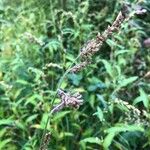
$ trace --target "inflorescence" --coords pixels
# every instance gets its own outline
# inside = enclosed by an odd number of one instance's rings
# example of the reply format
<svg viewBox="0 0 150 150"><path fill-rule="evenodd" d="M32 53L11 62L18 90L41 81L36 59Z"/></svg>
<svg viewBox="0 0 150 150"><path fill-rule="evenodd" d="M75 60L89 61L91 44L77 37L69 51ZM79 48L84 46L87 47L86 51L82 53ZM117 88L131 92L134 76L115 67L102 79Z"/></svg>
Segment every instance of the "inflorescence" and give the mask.
<svg viewBox="0 0 150 150"><path fill-rule="evenodd" d="M75 73L81 70L86 67L89 63L86 63L90 60L88 59L91 58L95 53L99 51L104 42L105 41L106 41L108 37L112 35L114 31L115 32L118 31L120 29L121 25L125 19L126 19L128 15L127 16L128 12L128 6L126 5L124 5L122 9L119 13L116 19L113 23L112 26L108 26L106 30L103 33L103 34L98 33L95 39L93 39L87 42L81 50L80 54L80 58L85 60L87 61L84 61L74 66L70 69L70 73L71 72Z"/></svg>
<svg viewBox="0 0 150 150"><path fill-rule="evenodd" d="M83 104L83 100L82 99L81 100L82 96L80 93L76 93L72 95L72 94L64 92L63 90L59 89L58 92L58 94L61 100L60 104L57 105L52 109L51 114L52 114L61 110L65 107L70 107L79 108L79 106Z"/></svg>

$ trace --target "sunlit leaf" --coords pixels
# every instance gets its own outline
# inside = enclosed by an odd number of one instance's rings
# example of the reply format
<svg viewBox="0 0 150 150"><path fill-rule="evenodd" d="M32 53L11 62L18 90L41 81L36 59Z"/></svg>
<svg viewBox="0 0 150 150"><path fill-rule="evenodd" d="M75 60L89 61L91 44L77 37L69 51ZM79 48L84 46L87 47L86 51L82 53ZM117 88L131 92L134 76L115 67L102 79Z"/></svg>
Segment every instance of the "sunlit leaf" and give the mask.
<svg viewBox="0 0 150 150"><path fill-rule="evenodd" d="M90 143L97 144L101 145L102 141L97 137L88 137L90 138L86 138L80 141L82 144L82 142L85 143Z"/></svg>
<svg viewBox="0 0 150 150"><path fill-rule="evenodd" d="M53 122L54 121L61 119L65 116L71 112L69 111L60 111L62 112L58 112L53 118Z"/></svg>
<svg viewBox="0 0 150 150"><path fill-rule="evenodd" d="M103 146L105 150L106 149L107 150L111 144L113 140L114 136L115 138L115 134L116 133L112 132L108 134L105 138L103 142Z"/></svg>
<svg viewBox="0 0 150 150"><path fill-rule="evenodd" d="M0 141L0 148L1 150L4 149L4 148L6 145L7 144L12 141L11 140L10 138L5 140Z"/></svg>
<svg viewBox="0 0 150 150"><path fill-rule="evenodd" d="M139 88L140 96L135 99L133 103L134 105L142 101L144 106L146 107L144 108L148 108L149 104L148 96L147 95L142 88L140 90Z"/></svg>
<svg viewBox="0 0 150 150"><path fill-rule="evenodd" d="M98 108L97 106L97 112L93 114L96 115L97 115L97 116L101 122L104 121L104 116L102 111L99 106Z"/></svg>
<svg viewBox="0 0 150 150"><path fill-rule="evenodd" d="M0 125L13 125L14 123L14 121L10 119L1 119L0 121Z"/></svg>
<svg viewBox="0 0 150 150"><path fill-rule="evenodd" d="M107 61L103 59L100 61L102 61L105 67L107 73L113 78L113 69L110 63Z"/></svg>
<svg viewBox="0 0 150 150"><path fill-rule="evenodd" d="M134 76L136 77L130 77L126 79L123 79L118 86L118 88L121 88L127 86L127 85L132 83L138 79L138 77Z"/></svg>

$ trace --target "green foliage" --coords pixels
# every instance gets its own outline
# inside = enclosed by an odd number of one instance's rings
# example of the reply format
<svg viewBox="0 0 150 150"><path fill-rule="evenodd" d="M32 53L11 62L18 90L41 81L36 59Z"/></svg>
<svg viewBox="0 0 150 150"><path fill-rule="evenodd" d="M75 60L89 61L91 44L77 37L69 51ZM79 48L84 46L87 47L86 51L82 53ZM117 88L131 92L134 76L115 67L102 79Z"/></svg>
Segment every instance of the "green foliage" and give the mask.
<svg viewBox="0 0 150 150"><path fill-rule="evenodd" d="M1 0L0 3L0 150L38 150L42 136L52 104L52 100L59 80L63 75L68 66L74 61L84 43L93 38L99 32L103 32L106 27L113 22L122 5L122 1L110 0L38 0ZM48 129L52 134L51 138L49 142L48 149L57 150L91 150L95 149L122 150L150 150L150 128L149 124L150 118L150 107L149 103L150 97L150 77L144 77L150 70L150 48L143 46L143 40L150 37L150 20L149 15L150 9L150 2L145 0L141 1L133 0L127 0L134 9L138 5L148 10L145 15L135 15L123 24L121 30L105 42L101 49L94 57L91 64L81 72L77 74L68 74L61 87L69 91L74 91L81 92L85 103L77 110L72 110L68 108L57 113L52 116L48 125ZM24 34L28 32L45 44L39 46L38 42L34 42ZM56 99L55 104L59 103L59 99ZM140 111L140 114L136 113Z"/></svg>

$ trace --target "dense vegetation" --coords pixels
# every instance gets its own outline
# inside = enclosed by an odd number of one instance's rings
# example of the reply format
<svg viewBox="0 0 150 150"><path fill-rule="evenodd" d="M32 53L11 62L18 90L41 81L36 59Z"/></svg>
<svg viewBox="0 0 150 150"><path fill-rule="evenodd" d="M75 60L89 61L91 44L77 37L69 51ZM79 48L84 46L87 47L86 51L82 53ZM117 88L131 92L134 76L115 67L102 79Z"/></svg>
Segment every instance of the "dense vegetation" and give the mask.
<svg viewBox="0 0 150 150"><path fill-rule="evenodd" d="M1 0L0 3L0 150L38 150L52 104L52 99L56 91L58 82L68 67L74 60L85 43L96 36L98 32L102 32L113 22L121 8L123 2L118 0L35 0ZM69 73L63 82L61 88L68 92L70 91L79 92L83 95L84 102L80 109L66 108L51 116L47 129L52 134L48 143L48 149L55 150L98 150L102 149L119 150L150 150L150 83L150 50L149 45L144 44L144 40L150 37L150 1L142 0L128 0L130 15L134 11L144 9L143 13L138 12L123 23L119 33L114 33L103 45L100 51L96 53L87 67L79 73ZM59 97L56 97L55 104L59 103Z"/></svg>

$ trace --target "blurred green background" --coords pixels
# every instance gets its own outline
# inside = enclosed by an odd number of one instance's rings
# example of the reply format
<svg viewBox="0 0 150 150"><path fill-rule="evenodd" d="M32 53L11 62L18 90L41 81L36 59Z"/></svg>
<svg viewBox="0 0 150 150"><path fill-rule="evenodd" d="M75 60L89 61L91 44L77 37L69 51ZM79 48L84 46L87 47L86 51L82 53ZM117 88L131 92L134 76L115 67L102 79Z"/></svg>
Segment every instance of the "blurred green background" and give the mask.
<svg viewBox="0 0 150 150"><path fill-rule="evenodd" d="M45 125L51 105L52 98L56 89L58 81L67 68L78 54L83 44L95 36L99 32L103 32L114 20L121 8L124 0L0 0L0 150L38 150ZM128 0L130 11L144 9L143 13L138 13L123 24L121 30L106 41L99 52L93 57L92 62L88 67L81 72L76 74L68 74L63 83L62 88L68 91L78 91L83 95L84 103L78 110L67 108L56 114L52 117L48 129L52 134L48 147L51 150L146 150L150 150L150 102L150 43L149 46L146 40L150 37L150 0ZM29 36L30 34L43 43L39 45ZM55 102L59 103L58 97Z"/></svg>

